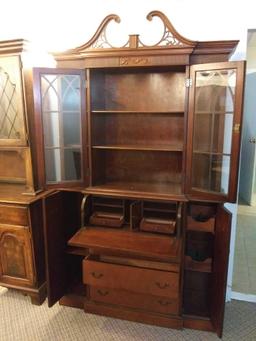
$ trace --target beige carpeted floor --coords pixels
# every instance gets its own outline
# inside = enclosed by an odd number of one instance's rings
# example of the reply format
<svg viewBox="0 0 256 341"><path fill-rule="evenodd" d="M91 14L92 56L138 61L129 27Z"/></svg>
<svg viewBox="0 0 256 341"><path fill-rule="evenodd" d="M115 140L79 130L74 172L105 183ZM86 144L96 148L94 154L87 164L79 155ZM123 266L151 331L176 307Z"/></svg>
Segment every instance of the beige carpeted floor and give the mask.
<svg viewBox="0 0 256 341"><path fill-rule="evenodd" d="M256 235L256 207L252 207L247 205L238 205L239 214L237 216L237 220L236 241L235 245L234 266L232 289L237 292L248 294L256 295L256 255L255 251Z"/></svg>
<svg viewBox="0 0 256 341"><path fill-rule="evenodd" d="M169 341L173 340L177 341L182 340L191 341L198 340L202 341L209 340L218 340L217 336L211 333L189 330L179 331L109 318L89 314L85 314L82 310L60 306L57 304L53 307L49 309L46 302L41 306L31 306L29 298L10 290L0 287L0 340L3 341L109 341L122 341L126 340L133 341L145 340L146 341ZM256 341L256 304L236 301L227 304L226 310L223 340Z"/></svg>

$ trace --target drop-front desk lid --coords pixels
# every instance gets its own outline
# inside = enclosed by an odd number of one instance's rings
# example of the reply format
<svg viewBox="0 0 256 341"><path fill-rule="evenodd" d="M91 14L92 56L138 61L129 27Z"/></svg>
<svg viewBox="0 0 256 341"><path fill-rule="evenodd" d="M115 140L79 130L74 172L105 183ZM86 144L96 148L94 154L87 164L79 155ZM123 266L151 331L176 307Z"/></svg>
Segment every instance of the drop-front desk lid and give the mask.
<svg viewBox="0 0 256 341"><path fill-rule="evenodd" d="M151 233L145 233L137 231L125 230L118 230L109 228L93 227L83 227L68 241L68 245L72 247L90 249L101 254L110 254L143 257L151 258L162 261L167 261L176 262L180 261L181 250L182 242L180 238L164 235L159 235Z"/></svg>

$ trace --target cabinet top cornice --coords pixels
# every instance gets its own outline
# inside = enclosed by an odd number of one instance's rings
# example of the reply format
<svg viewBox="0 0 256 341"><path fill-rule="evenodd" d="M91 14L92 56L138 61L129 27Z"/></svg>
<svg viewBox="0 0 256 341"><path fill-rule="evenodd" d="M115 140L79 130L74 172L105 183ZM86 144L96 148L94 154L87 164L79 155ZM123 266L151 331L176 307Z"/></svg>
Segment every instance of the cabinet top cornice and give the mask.
<svg viewBox="0 0 256 341"><path fill-rule="evenodd" d="M10 40L0 41L0 54L19 54L25 51L28 51L30 47L30 45L29 41L22 39L12 39L14 40Z"/></svg>

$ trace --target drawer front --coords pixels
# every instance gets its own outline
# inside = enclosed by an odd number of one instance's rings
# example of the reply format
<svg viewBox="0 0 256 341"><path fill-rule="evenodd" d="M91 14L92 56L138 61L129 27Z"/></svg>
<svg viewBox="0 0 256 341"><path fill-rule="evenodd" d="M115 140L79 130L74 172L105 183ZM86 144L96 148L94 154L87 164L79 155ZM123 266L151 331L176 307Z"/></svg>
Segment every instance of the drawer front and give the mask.
<svg viewBox="0 0 256 341"><path fill-rule="evenodd" d="M89 223L90 221L90 224L94 225L114 227L120 227L123 225L124 221L124 216L121 214L114 214L95 212L90 218Z"/></svg>
<svg viewBox="0 0 256 341"><path fill-rule="evenodd" d="M28 214L28 208L26 207L12 205L8 205L0 204L0 223L5 224L12 225L16 225L27 226L29 225Z"/></svg>
<svg viewBox="0 0 256 341"><path fill-rule="evenodd" d="M176 223L173 221L167 221L162 220L162 221L155 219L147 219L143 218L140 224L140 230L145 231L155 232L160 233L174 234L175 230Z"/></svg>
<svg viewBox="0 0 256 341"><path fill-rule="evenodd" d="M147 311L156 312L166 314L172 314L177 315L179 311L178 299L171 299L162 297L146 295L129 292L122 290L118 290L106 288L96 287L90 287L89 292L90 300L97 302L107 303L122 306L141 309Z"/></svg>
<svg viewBox="0 0 256 341"><path fill-rule="evenodd" d="M141 293L171 298L178 298L179 286L179 273L140 268L106 263L89 260L83 260L83 282L90 285L131 291L137 293Z"/></svg>

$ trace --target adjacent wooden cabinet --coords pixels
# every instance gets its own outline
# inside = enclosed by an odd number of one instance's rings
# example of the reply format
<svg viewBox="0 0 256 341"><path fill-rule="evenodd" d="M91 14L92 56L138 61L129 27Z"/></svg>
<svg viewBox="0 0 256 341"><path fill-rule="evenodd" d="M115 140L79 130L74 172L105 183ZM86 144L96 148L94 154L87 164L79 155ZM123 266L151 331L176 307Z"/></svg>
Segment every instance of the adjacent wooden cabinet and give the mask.
<svg viewBox="0 0 256 341"><path fill-rule="evenodd" d="M34 129L33 116L34 108L33 99L32 72L31 67L26 66L25 60L28 53L28 43L23 40L0 41L0 285L19 290L31 296L32 302L36 304L42 303L46 296L45 270L43 232L43 215L42 202L38 194L37 169L33 166L35 158L34 149L32 145L32 138Z"/></svg>
<svg viewBox="0 0 256 341"><path fill-rule="evenodd" d="M33 304L41 304L44 300L46 296L45 267L44 251L43 232L43 213L42 200L38 197L30 197L22 194L18 194L21 186L4 184L0 186L0 285L18 290L30 296Z"/></svg>
<svg viewBox="0 0 256 341"><path fill-rule="evenodd" d="M152 46L146 46L138 35L132 35L122 48L113 47L106 37L106 27L111 20L120 21L119 16L111 15L106 17L91 40L78 48L54 55L57 63L57 68L35 68L32 75L34 108L29 127L34 127L30 139L35 185L44 191L36 197L43 213L47 289L49 306L57 303L83 309L87 312L173 328L190 328L214 331L221 337L223 327L231 216L224 206L224 202L236 202L236 197L243 95L244 62L228 62L229 55L234 51L238 41L197 42L186 39L177 32L163 13L155 11L148 14L148 20L158 17L164 24L164 33L159 42ZM24 252L24 245L29 242L26 227L18 232L6 229L1 242L1 277L16 271L17 276L29 282L31 255Z"/></svg>
<svg viewBox="0 0 256 341"><path fill-rule="evenodd" d="M39 62L39 66L52 65L51 59L50 55L42 53L41 60L36 61L35 57L36 53L28 41L21 39L0 42L0 184L9 184L20 185L20 189L17 189L16 193L23 193L29 196L34 196L43 189L38 180L38 170L36 166L36 162L40 155L37 155L35 146L32 141L36 139L35 132L34 104L32 65Z"/></svg>

